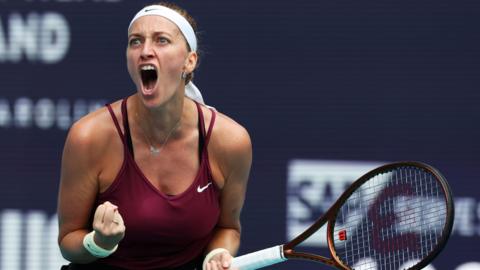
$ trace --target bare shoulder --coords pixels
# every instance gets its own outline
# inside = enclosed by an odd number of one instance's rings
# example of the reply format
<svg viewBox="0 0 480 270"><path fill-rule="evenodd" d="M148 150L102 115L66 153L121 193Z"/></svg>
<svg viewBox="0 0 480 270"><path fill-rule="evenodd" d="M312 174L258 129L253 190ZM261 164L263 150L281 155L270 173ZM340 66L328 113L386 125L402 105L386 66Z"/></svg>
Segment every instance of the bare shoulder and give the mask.
<svg viewBox="0 0 480 270"><path fill-rule="evenodd" d="M251 143L251 139L247 129L233 119L222 113L216 111L217 117L213 128L211 142L215 149L221 154L246 154L250 152L252 147Z"/></svg>
<svg viewBox="0 0 480 270"><path fill-rule="evenodd" d="M106 148L111 140L112 136L114 136L116 132L115 127L113 124L111 117L108 111L104 106L84 116L75 122L69 130L65 146L67 151L69 147L76 152L95 154L99 151Z"/></svg>
<svg viewBox="0 0 480 270"><path fill-rule="evenodd" d="M252 145L250 136L246 128L231 118L222 113L216 112L217 116L213 129L209 146L210 161L212 166L212 172L217 180L218 186L228 185L228 182L240 182L242 186L246 183L250 169L252 160Z"/></svg>

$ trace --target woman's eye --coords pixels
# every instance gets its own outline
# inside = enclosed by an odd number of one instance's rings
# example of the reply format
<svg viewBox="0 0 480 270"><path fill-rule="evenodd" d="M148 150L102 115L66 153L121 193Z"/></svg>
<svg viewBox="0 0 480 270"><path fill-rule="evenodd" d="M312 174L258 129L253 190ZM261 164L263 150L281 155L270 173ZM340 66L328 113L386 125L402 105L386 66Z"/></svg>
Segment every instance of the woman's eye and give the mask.
<svg viewBox="0 0 480 270"><path fill-rule="evenodd" d="M169 40L168 39L163 37L159 37L157 40L157 42L161 44L165 44L169 43Z"/></svg>
<svg viewBox="0 0 480 270"><path fill-rule="evenodd" d="M135 46L141 44L141 42L139 38L134 38L130 40L129 43L130 46Z"/></svg>

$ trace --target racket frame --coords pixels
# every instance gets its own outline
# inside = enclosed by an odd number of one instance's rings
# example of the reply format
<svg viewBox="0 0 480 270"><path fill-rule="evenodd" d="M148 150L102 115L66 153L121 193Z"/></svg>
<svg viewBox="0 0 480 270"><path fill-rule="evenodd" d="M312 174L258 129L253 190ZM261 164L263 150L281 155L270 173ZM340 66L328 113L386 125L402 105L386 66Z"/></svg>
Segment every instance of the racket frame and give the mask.
<svg viewBox="0 0 480 270"><path fill-rule="evenodd" d="M346 270L353 269L344 263L336 254L334 246L334 227L337 215L341 207L350 196L364 183L376 175L381 173L385 173L399 167L412 167L421 168L433 174L440 183L445 196L446 214L447 214L446 223L442 232L442 236L434 249L424 258L419 262L407 270L417 270L421 269L430 263L441 251L445 245L450 235L453 225L454 209L452 196L450 188L446 180L440 172L431 166L424 163L413 161L405 161L386 164L370 171L362 176L348 187L326 213L318 219L306 230L283 246L283 250L285 258L290 259L296 259L314 261L318 261L331 266ZM303 252L297 252L293 249L304 241L322 227L327 223L327 242L331 258L324 257L319 255Z"/></svg>

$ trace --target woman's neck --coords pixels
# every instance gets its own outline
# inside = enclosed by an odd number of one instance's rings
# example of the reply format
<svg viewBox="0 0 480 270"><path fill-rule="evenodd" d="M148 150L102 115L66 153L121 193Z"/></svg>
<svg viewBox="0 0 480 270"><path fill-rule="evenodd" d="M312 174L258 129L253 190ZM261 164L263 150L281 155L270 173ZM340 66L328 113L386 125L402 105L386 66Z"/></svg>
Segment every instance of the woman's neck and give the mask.
<svg viewBox="0 0 480 270"><path fill-rule="evenodd" d="M181 129L184 103L184 96L178 97L175 96L160 106L153 108L149 108L144 105L137 93L134 97L133 107L135 125L139 127L141 132L154 144L161 144L166 141L167 137L171 137Z"/></svg>

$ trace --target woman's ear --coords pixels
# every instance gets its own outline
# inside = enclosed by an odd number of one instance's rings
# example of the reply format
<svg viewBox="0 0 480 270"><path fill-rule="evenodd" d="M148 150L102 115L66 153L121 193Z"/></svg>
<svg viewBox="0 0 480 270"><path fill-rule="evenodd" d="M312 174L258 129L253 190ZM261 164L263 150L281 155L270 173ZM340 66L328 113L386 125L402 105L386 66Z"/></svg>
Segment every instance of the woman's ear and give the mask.
<svg viewBox="0 0 480 270"><path fill-rule="evenodd" d="M192 73L195 69L197 63L198 57L197 53L195 52L189 52L189 53L186 59L185 58L184 71L187 75L188 74Z"/></svg>

